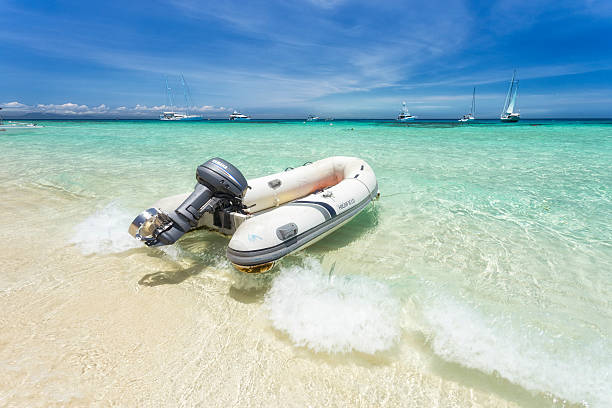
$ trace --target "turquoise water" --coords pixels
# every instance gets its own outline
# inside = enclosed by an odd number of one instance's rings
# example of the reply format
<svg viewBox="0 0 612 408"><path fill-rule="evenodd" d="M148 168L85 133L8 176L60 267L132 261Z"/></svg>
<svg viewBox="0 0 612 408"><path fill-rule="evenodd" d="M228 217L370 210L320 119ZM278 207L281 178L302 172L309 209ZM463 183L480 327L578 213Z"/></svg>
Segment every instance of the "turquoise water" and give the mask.
<svg viewBox="0 0 612 408"><path fill-rule="evenodd" d="M378 178L381 199L340 230L302 253L287 257L279 267L318 268L344 278L356 277L384 285L389 292L377 292L369 307L389 307L378 298L383 293L401 305L402 315L375 330L399 335L399 342L406 342L416 334L424 338L424 352L439 358L438 374L471 384L486 382L485 389L525 405L581 403L597 407L612 406L612 304L612 122L539 121L507 125L488 123L457 126L454 122L430 122L399 125L392 122L366 121L246 123L209 122L197 123L166 123L154 121L49 122L40 131L0 136L4 168L0 172L0 185L13 189L31 188L54 191L73 198L73 218L65 221L77 225L90 214L113 214L127 221L161 197L192 190L196 165L216 155L238 166L249 179L333 155L360 156L372 166ZM331 338L307 340L320 350L344 348L360 351L379 350L372 343L362 346L343 337L341 347ZM189 254L226 270L222 237L218 244L207 248L212 254L196 249ZM123 237L111 245L96 245L96 231L90 233L90 253L131 249ZM283 324L283 311L275 309L275 323L295 338L305 337ZM285 303L271 300L266 306L274 308ZM282 295L281 285L273 291Z"/></svg>

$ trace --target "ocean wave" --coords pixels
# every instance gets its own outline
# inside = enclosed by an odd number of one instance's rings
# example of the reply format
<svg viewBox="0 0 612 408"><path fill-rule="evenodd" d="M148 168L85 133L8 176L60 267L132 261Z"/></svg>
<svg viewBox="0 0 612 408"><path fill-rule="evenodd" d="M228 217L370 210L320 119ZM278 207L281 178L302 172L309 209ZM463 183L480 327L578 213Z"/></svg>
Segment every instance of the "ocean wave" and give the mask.
<svg viewBox="0 0 612 408"><path fill-rule="evenodd" d="M330 276L317 261L307 258L303 266L296 266L282 269L272 282L272 286L265 297L264 305L274 328L287 334L295 345L308 348L316 352L337 353L345 353L354 351L371 354L391 348L399 341L401 331L400 322L400 303L393 295L387 285L368 278L359 276Z"/></svg>
<svg viewBox="0 0 612 408"><path fill-rule="evenodd" d="M134 216L123 209L116 202L112 202L85 219L74 228L74 234L70 240L70 243L75 244L81 251L84 255L99 254L118 253L135 248L142 247L142 244L129 235L128 228Z"/></svg>
<svg viewBox="0 0 612 408"><path fill-rule="evenodd" d="M531 328L517 328L504 318L488 318L465 305L449 300L433 299L422 311L425 324L424 330L435 354L447 360L491 374L496 374L529 390L543 392L591 407L612 407L611 376L612 359L610 355L610 345L601 340L588 344L569 346L542 331Z"/></svg>

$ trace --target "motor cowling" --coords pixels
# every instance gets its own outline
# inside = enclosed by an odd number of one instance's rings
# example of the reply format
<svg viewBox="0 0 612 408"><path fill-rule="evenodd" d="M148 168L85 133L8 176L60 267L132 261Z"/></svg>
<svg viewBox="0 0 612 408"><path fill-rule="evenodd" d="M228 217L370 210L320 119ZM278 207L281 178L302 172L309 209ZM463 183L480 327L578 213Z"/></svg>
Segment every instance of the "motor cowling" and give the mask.
<svg viewBox="0 0 612 408"><path fill-rule="evenodd" d="M247 180L237 168L230 163L220 158L213 158L199 166L196 171L196 178L199 183L207 187L214 192L214 194L220 196L225 195L229 197L238 198L242 199L247 189Z"/></svg>
<svg viewBox="0 0 612 408"><path fill-rule="evenodd" d="M152 208L145 211L135 218L129 229L129 233L149 246L171 245L183 235L191 229L197 226L199 220L204 213L211 212L228 207L242 209L242 200L248 187L246 179L238 169L230 163L218 157L206 161L196 169L196 177L197 183L192 193L177 209L168 214L158 209Z"/></svg>

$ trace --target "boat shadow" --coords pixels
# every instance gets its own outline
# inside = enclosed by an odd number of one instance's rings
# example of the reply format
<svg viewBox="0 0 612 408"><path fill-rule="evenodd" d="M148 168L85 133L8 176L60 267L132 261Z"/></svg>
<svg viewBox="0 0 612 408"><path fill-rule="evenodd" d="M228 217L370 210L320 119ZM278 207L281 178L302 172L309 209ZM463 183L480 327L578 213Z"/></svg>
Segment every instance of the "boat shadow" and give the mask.
<svg viewBox="0 0 612 408"><path fill-rule="evenodd" d="M185 267L180 264L177 260L172 260L178 265L176 269L161 271L144 275L138 282L141 285L150 287L168 284L179 284L191 277L199 274L209 267L224 267L226 263L225 258L225 250L227 246L228 238L222 235L206 230L196 230L184 236L177 244L176 253L170 253L166 251L159 250L150 252L148 255L155 258L180 258L182 262L187 262L189 266Z"/></svg>
<svg viewBox="0 0 612 408"><path fill-rule="evenodd" d="M138 282L139 285L151 287L169 284L178 284L190 277L199 274L203 268L197 265L188 268L179 270L163 271L153 273L144 275Z"/></svg>

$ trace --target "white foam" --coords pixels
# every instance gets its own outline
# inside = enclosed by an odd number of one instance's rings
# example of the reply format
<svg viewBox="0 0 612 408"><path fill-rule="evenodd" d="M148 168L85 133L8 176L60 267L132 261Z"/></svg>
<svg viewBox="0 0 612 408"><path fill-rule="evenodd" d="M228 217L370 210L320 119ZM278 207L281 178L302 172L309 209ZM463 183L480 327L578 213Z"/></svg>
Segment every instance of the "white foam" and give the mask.
<svg viewBox="0 0 612 408"><path fill-rule="evenodd" d="M85 255L123 252L124 251L142 246L142 244L129 235L128 228L133 218L133 214L121 209L117 203L111 202L107 206L88 217L75 227L75 233L69 242L76 245L81 251Z"/></svg>
<svg viewBox="0 0 612 408"><path fill-rule="evenodd" d="M427 304L423 314L426 324L424 330L428 336L434 352L443 358L490 374L495 373L504 378L527 389L534 391L547 392L575 403L582 403L590 407L612 407L612 381L610 347L599 341L577 347L565 347L560 341L532 328L515 328L508 320L501 318L488 318L464 305L450 301L442 301L438 299Z"/></svg>
<svg viewBox="0 0 612 408"><path fill-rule="evenodd" d="M317 352L340 353L355 351L372 354L390 348L397 343L400 337L400 303L393 295L386 285L365 277L355 276L329 276L319 262L307 258L303 267L297 266L281 270L265 297L264 306L268 309L271 322L276 329L285 332L296 345L306 347Z"/></svg>

